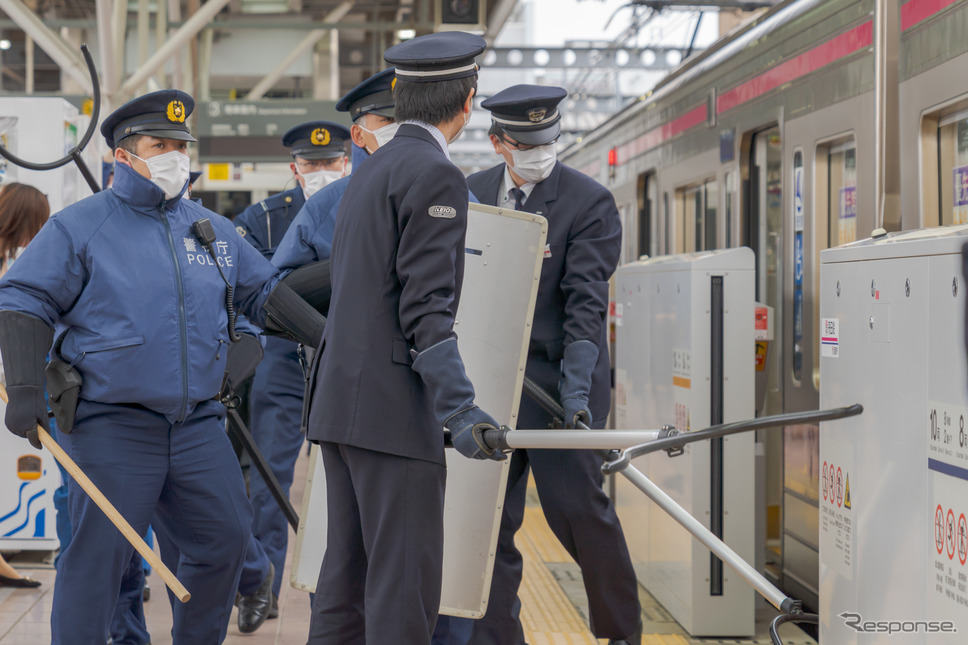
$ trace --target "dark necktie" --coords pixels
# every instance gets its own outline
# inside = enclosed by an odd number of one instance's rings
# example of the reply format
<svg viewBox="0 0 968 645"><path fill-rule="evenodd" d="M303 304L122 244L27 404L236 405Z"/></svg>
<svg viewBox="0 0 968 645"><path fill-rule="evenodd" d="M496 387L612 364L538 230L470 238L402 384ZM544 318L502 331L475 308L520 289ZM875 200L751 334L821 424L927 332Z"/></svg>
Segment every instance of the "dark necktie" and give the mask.
<svg viewBox="0 0 968 645"><path fill-rule="evenodd" d="M524 193L520 188L514 187L509 191L514 198L514 210L519 211L524 211L523 205L524 206L525 197Z"/></svg>

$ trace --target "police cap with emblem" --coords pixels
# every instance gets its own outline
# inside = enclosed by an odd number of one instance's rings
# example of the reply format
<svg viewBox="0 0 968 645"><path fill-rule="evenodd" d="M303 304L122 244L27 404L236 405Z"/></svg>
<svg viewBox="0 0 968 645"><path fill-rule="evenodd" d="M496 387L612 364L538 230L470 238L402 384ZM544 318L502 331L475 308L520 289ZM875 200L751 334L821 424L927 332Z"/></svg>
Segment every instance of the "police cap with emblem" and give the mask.
<svg viewBox="0 0 968 645"><path fill-rule="evenodd" d="M433 82L457 79L476 75L479 68L474 59L484 51L486 44L484 39L475 35L458 31L451 31L428 34L403 42L388 49L384 54L384 59L396 68L396 78L407 82Z"/></svg>
<svg viewBox="0 0 968 645"><path fill-rule="evenodd" d="M532 85L514 85L482 101L481 106L491 112L492 121L517 142L527 145L543 145L554 141L560 135L560 123L561 117L557 107L567 94L566 90L560 87Z"/></svg>
<svg viewBox="0 0 968 645"><path fill-rule="evenodd" d="M103 121L100 130L110 148L116 148L120 140L136 134L190 142L196 141L186 124L187 117L192 113L195 104L193 98L183 91L170 89L153 92L134 99L114 111Z"/></svg>
<svg viewBox="0 0 968 645"><path fill-rule="evenodd" d="M291 148L292 156L310 160L330 159L339 157L345 154L345 142L350 139L350 131L343 126L333 122L323 121L316 121L295 126L284 134L282 138L282 145Z"/></svg>
<svg viewBox="0 0 968 645"><path fill-rule="evenodd" d="M336 111L349 112L353 122L359 117L370 113L389 118L394 118L394 100L392 92L392 86L395 70L391 67L376 74L365 80L347 93L335 105Z"/></svg>

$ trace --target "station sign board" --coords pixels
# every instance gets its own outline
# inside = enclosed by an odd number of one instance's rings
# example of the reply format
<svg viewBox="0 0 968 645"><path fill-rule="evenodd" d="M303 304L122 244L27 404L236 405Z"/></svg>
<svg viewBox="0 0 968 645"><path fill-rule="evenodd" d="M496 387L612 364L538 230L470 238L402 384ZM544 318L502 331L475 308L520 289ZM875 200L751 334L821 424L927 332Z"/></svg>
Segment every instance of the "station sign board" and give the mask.
<svg viewBox="0 0 968 645"><path fill-rule="evenodd" d="M200 102L195 112L196 120L193 133L198 140L199 160L204 163L287 162L292 159L289 152L281 143L281 136L292 127L309 121L320 120L333 121L349 127L350 121L347 114L335 111L335 102L306 99L274 99L253 101L239 100Z"/></svg>

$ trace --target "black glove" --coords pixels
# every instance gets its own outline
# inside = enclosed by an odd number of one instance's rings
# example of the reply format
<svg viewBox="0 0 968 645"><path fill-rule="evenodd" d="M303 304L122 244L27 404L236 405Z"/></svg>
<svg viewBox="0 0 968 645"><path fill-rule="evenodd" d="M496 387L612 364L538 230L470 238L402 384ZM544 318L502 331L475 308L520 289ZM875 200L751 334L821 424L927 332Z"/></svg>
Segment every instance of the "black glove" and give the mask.
<svg viewBox="0 0 968 645"><path fill-rule="evenodd" d="M473 459L491 459L500 461L506 459L506 455L489 447L484 439L484 432L488 430L499 430L499 424L489 415L476 406L449 417L444 425L451 433L451 438L454 448L464 456Z"/></svg>
<svg viewBox="0 0 968 645"><path fill-rule="evenodd" d="M587 426L591 426L592 420L588 402L593 372L598 359L599 351L597 345L587 340L580 340L572 343L565 347L562 363L562 379L560 385L561 402L564 412L564 424L566 428L577 428L579 420Z"/></svg>
<svg viewBox="0 0 968 645"><path fill-rule="evenodd" d="M27 438L35 448L41 449L42 445L38 437L37 426L38 422L45 430L49 431L49 425L44 386L23 385L9 387L7 391L9 400L6 408L5 423L7 427L13 434Z"/></svg>
<svg viewBox="0 0 968 645"><path fill-rule="evenodd" d="M14 434L27 438L35 448L41 448L36 427L38 423L49 431L49 424L43 386L46 357L53 340L53 329L38 318L19 312L7 310L0 312L0 344L7 383L8 401L5 419L6 426Z"/></svg>
<svg viewBox="0 0 968 645"><path fill-rule="evenodd" d="M456 338L452 337L435 344L416 355L412 367L420 376L432 394L435 415L441 426L450 430L454 447L463 455L469 458L503 460L507 456L486 446L482 435L485 430L500 428L498 423L474 404L474 389L467 375L457 347Z"/></svg>
<svg viewBox="0 0 968 645"><path fill-rule="evenodd" d="M315 348L319 347L325 325L326 319L308 303L298 295L284 282L279 282L270 293L263 307L266 312L266 316L264 329L267 335L288 337L296 342Z"/></svg>

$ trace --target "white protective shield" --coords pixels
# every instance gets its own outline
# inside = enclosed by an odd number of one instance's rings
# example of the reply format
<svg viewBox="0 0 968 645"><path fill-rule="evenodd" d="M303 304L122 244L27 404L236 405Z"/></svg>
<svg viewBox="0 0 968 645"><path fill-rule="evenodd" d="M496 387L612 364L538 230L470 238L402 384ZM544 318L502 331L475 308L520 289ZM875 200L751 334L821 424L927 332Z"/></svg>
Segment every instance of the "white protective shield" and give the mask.
<svg viewBox="0 0 968 645"><path fill-rule="evenodd" d="M533 313L548 225L542 216L471 203L468 217L464 282L455 326L461 355L476 392L476 403L499 421L515 428L522 387ZM440 614L481 618L486 609L505 488L508 462L474 461L448 449L445 509L443 579ZM326 545L325 475L317 447L313 445L292 566L291 585L298 589L314 593Z"/></svg>

